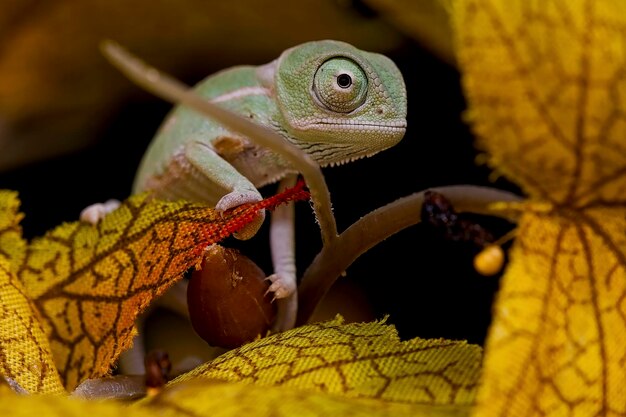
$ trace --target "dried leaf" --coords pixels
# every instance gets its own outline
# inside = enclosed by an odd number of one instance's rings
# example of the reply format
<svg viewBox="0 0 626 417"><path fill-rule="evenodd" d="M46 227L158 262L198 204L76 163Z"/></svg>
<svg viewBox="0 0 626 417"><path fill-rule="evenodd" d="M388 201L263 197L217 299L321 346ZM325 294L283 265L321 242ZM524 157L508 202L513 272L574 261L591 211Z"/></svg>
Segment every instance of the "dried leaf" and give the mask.
<svg viewBox="0 0 626 417"><path fill-rule="evenodd" d="M333 321L304 326L253 342L231 351L197 368L173 381L175 383L199 377L268 385L286 386L346 396L418 404L471 404L474 398L481 358L481 349L477 346L455 341L441 339L400 341L394 327L378 322L343 325L341 318Z"/></svg>
<svg viewBox="0 0 626 417"><path fill-rule="evenodd" d="M36 310L25 294L21 284L10 270L8 262L0 256L0 376L10 378L29 393L37 393L56 394L65 392L54 364L49 344L37 315Z"/></svg>
<svg viewBox="0 0 626 417"><path fill-rule="evenodd" d="M163 202L147 199L145 195L133 196L96 226L80 222L64 224L29 245L24 263L18 268L18 276L24 285L29 296L43 317L44 327L50 341L55 363L67 389L71 390L84 380L106 375L119 354L130 346L135 331L134 322L138 314L154 299L200 261L203 250L210 244L220 241L252 220L259 209L273 207L281 202L306 198L308 194L299 187L252 205L241 206L222 214L202 205L185 202Z"/></svg>

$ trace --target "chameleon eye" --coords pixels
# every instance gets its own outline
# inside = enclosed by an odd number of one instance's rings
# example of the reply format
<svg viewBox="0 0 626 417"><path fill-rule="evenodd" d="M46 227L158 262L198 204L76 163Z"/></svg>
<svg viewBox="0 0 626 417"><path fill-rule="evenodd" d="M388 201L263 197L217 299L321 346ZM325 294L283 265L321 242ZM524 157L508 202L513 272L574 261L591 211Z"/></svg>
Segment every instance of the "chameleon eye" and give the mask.
<svg viewBox="0 0 626 417"><path fill-rule="evenodd" d="M342 113L348 113L353 111L365 102L367 90L367 77L361 67L353 61L347 58L338 57L327 60L319 67L314 77L313 90L317 99L322 105L330 110Z"/></svg>
<svg viewBox="0 0 626 417"><path fill-rule="evenodd" d="M352 79L350 75L348 74L342 73L337 76L337 82L338 86L345 89L350 87L352 84Z"/></svg>

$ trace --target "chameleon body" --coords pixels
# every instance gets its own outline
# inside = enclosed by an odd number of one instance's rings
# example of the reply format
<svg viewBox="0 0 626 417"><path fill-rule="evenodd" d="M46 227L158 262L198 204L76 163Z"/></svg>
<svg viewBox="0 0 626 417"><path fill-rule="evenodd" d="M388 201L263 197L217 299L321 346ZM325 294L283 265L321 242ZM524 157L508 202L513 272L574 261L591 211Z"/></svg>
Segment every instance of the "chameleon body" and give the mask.
<svg viewBox="0 0 626 417"><path fill-rule="evenodd" d="M403 137L406 124L406 94L402 76L393 62L382 55L361 51L346 43L335 41L319 41L306 43L287 50L277 60L260 67L242 66L224 70L201 81L195 88L196 93L233 111L275 130L310 155L323 166L343 163L374 154L394 145ZM141 163L134 185L134 192L152 190L161 197L192 199L214 204L223 209L218 202L226 195L237 191L261 199L257 188L278 180L294 170L277 156L230 132L219 125L179 105L166 119L150 145Z"/></svg>
<svg viewBox="0 0 626 417"><path fill-rule="evenodd" d="M258 123L269 127L306 152L322 166L340 164L371 155L397 144L403 137L406 125L406 91L401 73L393 62L383 55L362 51L346 43L328 40L305 43L287 50L277 59L263 66L239 66L219 72L204 79L194 89L197 94ZM177 106L166 118L146 152L136 175L133 192L152 191L157 197L169 199L188 199L208 203L221 210L262 199L258 188L281 179L297 171L277 155L226 129L222 126L181 106ZM273 282L269 289L279 299L291 299L289 311L281 315L279 303L279 329L291 327L295 318L295 270L292 243L278 242L271 247L285 253L273 255L275 274L267 278ZM271 239L290 240L293 235L287 220L291 215L279 210L285 221L272 221ZM238 238L247 239L255 234L264 218L260 215L258 221L239 233Z"/></svg>

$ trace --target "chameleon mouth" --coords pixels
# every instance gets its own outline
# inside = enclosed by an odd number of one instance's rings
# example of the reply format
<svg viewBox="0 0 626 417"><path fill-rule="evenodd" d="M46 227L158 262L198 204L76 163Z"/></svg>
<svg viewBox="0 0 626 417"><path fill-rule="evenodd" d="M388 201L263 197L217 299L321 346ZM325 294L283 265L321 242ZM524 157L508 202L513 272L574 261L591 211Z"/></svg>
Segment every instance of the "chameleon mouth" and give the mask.
<svg viewBox="0 0 626 417"><path fill-rule="evenodd" d="M329 167L335 167L347 164L357 160L364 159L368 158L382 151L383 150L377 150L371 152L359 154L359 155L344 156L343 159L333 161L325 162L327 163L320 162L320 166L324 168Z"/></svg>
<svg viewBox="0 0 626 417"><path fill-rule="evenodd" d="M402 132L406 130L406 120L401 120L386 122L369 123L347 120L338 121L331 119L317 121L306 125L305 124L304 129L308 129L315 128L325 130L329 128L338 130L363 131L370 132L374 131L383 132Z"/></svg>
<svg viewBox="0 0 626 417"><path fill-rule="evenodd" d="M299 142L297 146L307 153L323 167L332 166L337 166L374 155L397 144L402 138L406 130L406 120L402 119L386 122L362 122L350 120L324 119L319 119L300 127L299 129L313 131L315 140ZM346 132L352 139L348 140L344 137L341 141L334 138L327 138L323 142L318 135L324 136L324 132Z"/></svg>

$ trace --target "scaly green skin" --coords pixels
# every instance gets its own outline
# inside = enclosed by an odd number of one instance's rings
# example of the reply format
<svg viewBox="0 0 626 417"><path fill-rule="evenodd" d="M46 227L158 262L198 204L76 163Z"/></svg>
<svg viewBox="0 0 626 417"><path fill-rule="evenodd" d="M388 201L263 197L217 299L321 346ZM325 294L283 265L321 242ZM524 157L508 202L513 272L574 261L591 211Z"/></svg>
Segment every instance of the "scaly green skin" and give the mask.
<svg viewBox="0 0 626 417"><path fill-rule="evenodd" d="M208 77L196 86L196 92L209 100L216 100L225 107L272 128L309 154L323 166L343 163L374 154L396 144L403 136L406 123L406 94L401 74L393 62L382 55L361 51L346 43L335 41L318 41L303 44L285 51L278 60L261 67L236 67ZM264 152L213 122L180 106L169 115L147 151L139 169L134 186L135 192L153 189L158 195L163 188L168 188L173 176L181 175L180 183L188 179L178 171L170 169L173 155L179 154L193 142L198 142L217 152L206 159L224 159L230 167L193 166L211 179L205 185L210 189L191 195L175 195L181 197L217 204L220 198L238 188L254 193L255 188L277 180L293 170L275 155ZM363 74L351 74L355 80L365 77L363 102L353 110L349 107L334 111L320 99L320 93L315 91L316 73L322 64L342 56L362 67ZM229 145L226 152L217 145L221 142ZM233 152L233 139L224 142L224 138L234 138L237 143ZM333 81L331 74L325 81ZM168 185L162 184L164 176ZM335 70L341 72L341 64Z"/></svg>
<svg viewBox="0 0 626 417"><path fill-rule="evenodd" d="M158 188L151 186L150 181L163 175L167 175L172 156L183 147L193 141L208 145L211 149L215 149L214 142L219 138L234 138L244 143L245 150L238 154L221 156L234 168L226 172L220 171L214 173L215 176L230 176L236 178L225 178L235 185L242 179L237 177L240 171L248 170L250 179L256 188L275 181L286 173L286 168L275 155L263 152L219 125L181 106L177 106L167 118L150 145L142 161L135 180L134 191L138 192L153 189L158 193ZM225 98L220 103L225 107L265 125L269 125L278 112L274 98L261 93L270 91L262 86L257 76L256 67L241 66L222 71L207 78L198 84L194 89L198 94L210 100L219 97ZM196 199L213 204L217 204L216 195L207 193L199 198L192 196L180 196L189 199ZM217 194L217 199L227 192L233 190L220 190ZM211 170L211 166L204 169Z"/></svg>
<svg viewBox="0 0 626 417"><path fill-rule="evenodd" d="M406 123L406 92L402 76L393 62L382 55L361 51L346 43L335 41L318 41L303 44L287 50L275 61L259 67L243 66L226 70L208 77L195 87L196 93L247 118L269 127L306 152L322 166L340 164L371 155L397 144L404 135ZM220 211L242 204L260 200L261 196L257 188L280 179L296 171L278 156L229 131L218 124L178 105L165 120L146 153L136 176L133 192L150 190L160 198L197 200L214 205ZM297 307L295 265L293 257L293 213L280 207L274 214L271 229L271 242L275 273L267 278L272 282L269 289L280 302L275 330L283 330L293 326ZM263 213L256 221L236 236L243 239L254 236L264 218Z"/></svg>

